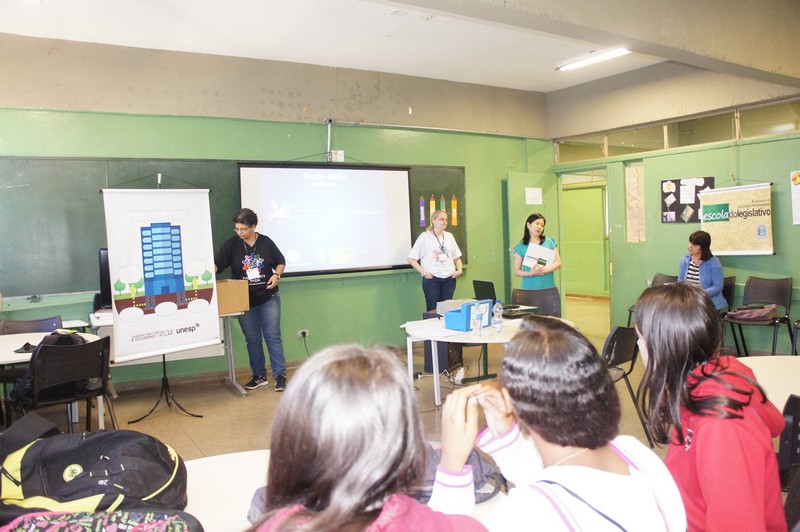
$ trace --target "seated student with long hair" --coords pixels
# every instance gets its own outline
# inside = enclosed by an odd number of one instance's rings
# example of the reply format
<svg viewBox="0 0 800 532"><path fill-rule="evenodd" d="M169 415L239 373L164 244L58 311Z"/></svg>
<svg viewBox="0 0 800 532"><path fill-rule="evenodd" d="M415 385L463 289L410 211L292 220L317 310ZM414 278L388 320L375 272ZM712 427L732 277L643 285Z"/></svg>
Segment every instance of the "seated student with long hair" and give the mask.
<svg viewBox="0 0 800 532"><path fill-rule="evenodd" d="M507 346L502 365L502 389L479 384L457 390L447 397L442 416L442 456L429 506L441 511L470 514L474 505L472 473L464 466L474 444L494 458L504 476L516 485L483 522L491 530L612 530L685 531L686 518L678 489L662 461L647 447L631 436L618 436L620 402L606 366L591 343L575 329L555 318L529 317ZM488 427L478 436L479 406L483 409Z"/></svg>
<svg viewBox="0 0 800 532"><path fill-rule="evenodd" d="M777 463L772 440L784 429L784 420L780 411L767 400L752 371L733 356L718 356L721 332L716 306L705 291L686 282L649 288L640 296L635 308L640 352L645 365L645 372L639 387L639 401L654 441L669 445L665 463L675 479L682 494L688 517L689 531L712 530L782 531L786 528Z"/></svg>
<svg viewBox="0 0 800 532"><path fill-rule="evenodd" d="M422 530L429 531L475 531L486 529L471 517L447 515L434 511L407 495L416 491L423 475L426 459L426 441L413 388L395 355L384 349L344 345L325 349L308 359L296 373L280 403L272 426L271 451L267 489L267 515L257 531L333 530L382 532Z"/></svg>

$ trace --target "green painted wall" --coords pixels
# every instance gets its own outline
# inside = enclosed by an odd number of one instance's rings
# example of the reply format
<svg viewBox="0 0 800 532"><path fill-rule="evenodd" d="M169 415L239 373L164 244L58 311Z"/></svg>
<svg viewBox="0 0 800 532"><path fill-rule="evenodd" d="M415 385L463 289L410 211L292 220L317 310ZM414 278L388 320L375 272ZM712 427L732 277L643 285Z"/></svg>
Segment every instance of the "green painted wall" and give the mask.
<svg viewBox="0 0 800 532"><path fill-rule="evenodd" d="M662 180L714 175L716 188L735 186L731 176L735 175L741 184L772 181L773 227L776 255L720 257L726 276L736 275L735 304L740 304L745 281L749 275L771 278L794 277L793 302L791 316L793 320L800 318L800 278L798 274L800 262L800 226L793 225L789 179L790 172L800 168L800 135L746 142L727 143L638 157L644 164L647 241L642 243L625 243L624 178L624 160L615 160L607 165L611 238L611 260L613 265L611 287L611 325L626 324L629 305L633 304L656 272L676 274L680 258L685 255L690 233L701 228L699 224L662 224L660 218L660 184ZM769 351L771 347L771 329L749 327L746 331L749 348ZM788 353L791 348L786 328L780 331L778 353ZM726 343L733 346L729 332Z"/></svg>
<svg viewBox="0 0 800 532"><path fill-rule="evenodd" d="M87 157L207 159L254 161L323 161L327 146L327 127L323 124L298 124L214 118L153 116L11 109L0 109L0 157ZM459 281L455 297L472 297L472 279L497 279L500 294L507 291L502 280L508 267L508 255L504 250L503 181L509 171L526 171L526 164L536 164L541 172L553 164L553 148L549 141L450 132L338 125L332 128L331 149L344 150L347 162L386 164L464 166L468 215L469 260L465 275ZM282 330L288 361L305 358L303 342L295 336L299 328L309 329L308 347L312 353L329 344L347 342L405 344L405 335L399 325L408 320L420 318L424 308L420 277L412 270L386 273L341 275L283 279L281 283L282 303ZM62 314L64 319L86 319L91 307L89 296L45 297L46 307L24 302L6 306L3 316L22 319L43 314ZM225 370L224 360L219 357L170 363L170 376ZM113 369L116 381L160 378L159 364ZM247 367L247 357L238 323L234 327L237 367ZM30 220L5 220L0 213L3 230L25 230L37 217L33 212ZM215 248L230 234L230 227L214 227ZM238 187L238 183L219 183L219 187Z"/></svg>

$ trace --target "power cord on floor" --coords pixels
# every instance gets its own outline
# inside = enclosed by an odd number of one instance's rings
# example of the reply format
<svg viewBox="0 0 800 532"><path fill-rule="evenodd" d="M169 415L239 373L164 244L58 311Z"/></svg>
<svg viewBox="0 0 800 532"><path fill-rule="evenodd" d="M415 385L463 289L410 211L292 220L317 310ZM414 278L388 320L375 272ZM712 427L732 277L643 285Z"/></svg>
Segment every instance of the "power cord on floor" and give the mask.
<svg viewBox="0 0 800 532"><path fill-rule="evenodd" d="M310 354L307 343L308 334L304 332L301 335L306 353L307 358L310 358Z"/></svg>

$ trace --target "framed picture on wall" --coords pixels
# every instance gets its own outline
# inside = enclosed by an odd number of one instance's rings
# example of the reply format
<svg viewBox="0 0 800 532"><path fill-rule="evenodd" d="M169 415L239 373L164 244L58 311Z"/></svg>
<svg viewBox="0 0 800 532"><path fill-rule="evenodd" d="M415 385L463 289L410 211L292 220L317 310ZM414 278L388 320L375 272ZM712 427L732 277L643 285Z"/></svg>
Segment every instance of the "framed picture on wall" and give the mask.
<svg viewBox="0 0 800 532"><path fill-rule="evenodd" d="M700 177L696 178L661 180L661 223L699 223L700 200L698 194L703 191L714 189L714 177Z"/></svg>

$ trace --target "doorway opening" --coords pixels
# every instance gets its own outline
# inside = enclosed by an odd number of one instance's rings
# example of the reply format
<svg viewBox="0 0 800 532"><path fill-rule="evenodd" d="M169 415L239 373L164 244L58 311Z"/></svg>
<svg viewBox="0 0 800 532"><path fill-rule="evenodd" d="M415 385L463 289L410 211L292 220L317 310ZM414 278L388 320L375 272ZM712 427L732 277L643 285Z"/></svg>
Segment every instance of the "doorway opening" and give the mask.
<svg viewBox="0 0 800 532"><path fill-rule="evenodd" d="M562 286L565 293L565 317L576 324L593 343L603 342L610 329L610 260L606 172L604 168L573 174L560 175L561 197L561 226L559 248L562 261Z"/></svg>

